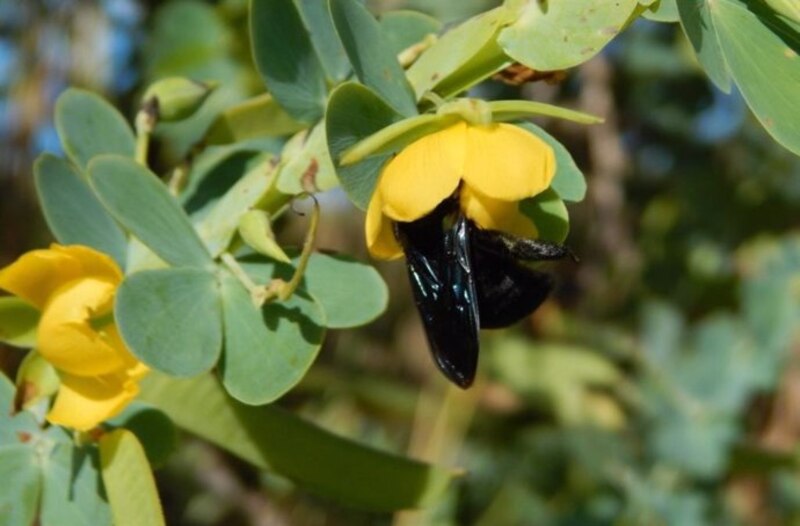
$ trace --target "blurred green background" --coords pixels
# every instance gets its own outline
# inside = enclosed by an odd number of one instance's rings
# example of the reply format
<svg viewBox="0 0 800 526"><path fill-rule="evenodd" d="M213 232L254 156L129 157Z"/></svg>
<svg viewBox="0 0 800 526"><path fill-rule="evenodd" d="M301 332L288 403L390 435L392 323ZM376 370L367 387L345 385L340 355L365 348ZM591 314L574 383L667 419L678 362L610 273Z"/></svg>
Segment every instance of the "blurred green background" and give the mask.
<svg viewBox="0 0 800 526"><path fill-rule="evenodd" d="M524 98L560 104L606 117L605 124L589 127L546 120L538 122L563 141L587 176L590 191L585 202L571 206L572 230L567 242L581 261L552 266L559 282L554 296L526 322L509 330L483 332L480 381L467 393L448 387L432 365L401 262L377 264L392 290L389 312L362 330L330 332L319 359L301 385L279 403L338 432L381 447L466 470L444 503L429 512L386 516L361 513L318 498L269 473L259 473L225 453L188 436L157 477L169 525L414 525L419 524L534 525L800 525L800 485L797 444L800 432L800 252L800 160L773 142L748 111L739 93L722 94L703 76L677 26L639 20L596 57L556 84L542 82L516 87L489 80L473 92L485 98ZM201 113L186 122L159 128L154 168L163 171L188 155L218 110L264 90L250 63L246 29L247 1L0 0L0 267L24 252L50 243L34 194L31 161L41 152L60 149L52 120L52 102L68 85L99 91L132 118L140 89L153 79L174 74L224 82ZM325 194L318 246L368 259L363 241L363 217L338 190ZM479 0L370 0L374 13L403 8L419 9L452 24L498 3ZM304 233L305 221L289 213L275 228L282 244L299 244ZM12 376L22 354L0 346L0 367Z"/></svg>

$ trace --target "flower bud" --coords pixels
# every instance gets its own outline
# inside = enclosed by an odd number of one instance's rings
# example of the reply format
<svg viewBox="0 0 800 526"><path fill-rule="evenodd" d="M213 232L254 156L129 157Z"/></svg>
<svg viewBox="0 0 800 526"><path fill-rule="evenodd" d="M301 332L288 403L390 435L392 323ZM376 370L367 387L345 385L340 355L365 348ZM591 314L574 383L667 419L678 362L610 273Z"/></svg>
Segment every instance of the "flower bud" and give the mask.
<svg viewBox="0 0 800 526"><path fill-rule="evenodd" d="M275 240L268 216L265 211L257 210L251 210L240 219L238 229L243 241L249 246L260 253L278 261L286 263L290 263L290 259Z"/></svg>
<svg viewBox="0 0 800 526"><path fill-rule="evenodd" d="M147 89L142 99L142 108L152 108L159 121L169 122L183 120L194 114L200 107L216 86L216 82L198 82L182 77L169 77L155 82Z"/></svg>

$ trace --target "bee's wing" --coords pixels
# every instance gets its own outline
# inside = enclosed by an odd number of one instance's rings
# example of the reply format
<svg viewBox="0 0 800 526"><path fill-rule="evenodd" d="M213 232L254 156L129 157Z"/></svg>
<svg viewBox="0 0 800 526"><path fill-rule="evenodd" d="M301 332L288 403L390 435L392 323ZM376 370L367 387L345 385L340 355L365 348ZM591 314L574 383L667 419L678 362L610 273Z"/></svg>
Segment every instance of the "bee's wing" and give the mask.
<svg viewBox="0 0 800 526"><path fill-rule="evenodd" d="M505 327L517 322L531 313L542 304L552 289L554 280L547 274L530 268L519 262L523 260L559 259L570 254L567 248L555 244L518 238L497 232L479 229L470 223L471 250L480 318L480 327L488 329Z"/></svg>
<svg viewBox="0 0 800 526"><path fill-rule="evenodd" d="M411 223L396 223L397 236L405 252L408 272L416 304L422 319L432 354L438 366L447 378L463 388L470 386L473 382L477 366L479 343L479 325L476 293L469 250L469 228L465 218L458 216L452 226L446 226L445 222L452 222L453 214L446 202L426 217Z"/></svg>

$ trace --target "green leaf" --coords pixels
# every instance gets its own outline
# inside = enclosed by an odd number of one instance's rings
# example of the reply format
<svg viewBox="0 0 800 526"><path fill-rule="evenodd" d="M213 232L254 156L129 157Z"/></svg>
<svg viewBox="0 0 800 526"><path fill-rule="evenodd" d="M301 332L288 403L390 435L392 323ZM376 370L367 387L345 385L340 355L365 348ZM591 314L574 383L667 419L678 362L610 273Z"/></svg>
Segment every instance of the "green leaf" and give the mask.
<svg viewBox="0 0 800 526"><path fill-rule="evenodd" d="M162 259L171 264L180 266L209 267L213 264L211 257L189 222L188 218L180 206L154 174L133 160L117 156L101 156L92 161L89 170L92 185L106 208L120 223Z"/></svg>
<svg viewBox="0 0 800 526"><path fill-rule="evenodd" d="M400 116L376 94L368 88L355 82L347 82L336 88L331 94L326 115L326 134L329 150L342 187L356 206L366 209L376 184L380 169L388 159L388 155L377 156L349 166L342 166L338 164L340 157L346 150L366 137L399 120Z"/></svg>
<svg viewBox="0 0 800 526"><path fill-rule="evenodd" d="M396 111L405 116L417 115L415 96L397 59L389 43L385 40L378 22L358 0L328 0L330 10L336 30L343 45L357 77L362 83L376 92Z"/></svg>
<svg viewBox="0 0 800 526"><path fill-rule="evenodd" d="M308 126L296 120L284 110L270 94L263 94L227 108L219 115L211 125L206 134L205 142L210 145L238 142L253 138L268 137L278 137L297 132Z"/></svg>
<svg viewBox="0 0 800 526"><path fill-rule="evenodd" d="M191 376L210 370L216 363L220 355L222 343L222 315L217 280L213 273L197 269L177 268L142 271L128 276L117 290L115 312L116 322L125 343L138 358L149 366L175 376Z"/></svg>
<svg viewBox="0 0 800 526"><path fill-rule="evenodd" d="M622 0L611 2L587 2L583 0L563 0L556 2L527 2L519 18L499 32L498 43L511 58L535 70L546 71L566 69L585 62L597 53L621 31L638 5L637 0Z"/></svg>
<svg viewBox="0 0 800 526"><path fill-rule="evenodd" d="M116 154L132 158L135 151L135 137L125 118L110 104L100 97L90 92L74 88L70 88L61 94L55 104L54 117L56 128L65 152L71 161L81 170L85 170L92 158L101 154Z"/></svg>
<svg viewBox="0 0 800 526"><path fill-rule="evenodd" d="M111 256L122 268L126 263L127 239L125 234L107 212L86 182L70 163L58 157L48 154L44 154L39 157L34 165L34 172L36 189L45 219L55 238L62 244L80 244L94 248Z"/></svg>
<svg viewBox="0 0 800 526"><path fill-rule="evenodd" d="M309 260L301 285L302 290L308 292L322 307L325 313L326 323L329 328L339 329L360 326L372 321L386 309L388 302L388 289L380 274L371 266L344 255L332 254L314 253ZM241 260L242 267L257 282L266 283L275 278L289 280L294 272L294 266L267 262L260 258L246 257ZM358 288L359 294L353 294L354 286ZM297 255L293 263L297 264Z"/></svg>
<svg viewBox="0 0 800 526"><path fill-rule="evenodd" d="M271 209L287 201L288 197L275 190L275 180L277 173L274 157L270 154L264 154L254 162L252 167L214 204L210 211L197 225L197 231L213 257L216 257L227 249L238 228L240 220L251 208L258 206Z"/></svg>
<svg viewBox="0 0 800 526"><path fill-rule="evenodd" d="M766 2L775 12L788 18L795 22L800 23L800 4L795 0L765 0Z"/></svg>
<svg viewBox="0 0 800 526"><path fill-rule="evenodd" d="M323 116L327 91L324 71L313 48L311 40L294 2L283 0L250 0L250 29L254 62L270 92L294 119L304 122L314 122Z"/></svg>
<svg viewBox="0 0 800 526"><path fill-rule="evenodd" d="M36 333L40 315L38 310L26 302L13 296L0 297L0 342L17 347L30 348L36 346Z"/></svg>
<svg viewBox="0 0 800 526"><path fill-rule="evenodd" d="M351 71L351 67L347 55L334 27L327 1L323 0L295 0L298 4L299 10L307 28L314 48L331 83L335 84L345 80Z"/></svg>
<svg viewBox="0 0 800 526"><path fill-rule="evenodd" d="M122 429L118 429L100 439L100 455L103 479L116 526L140 526L144 524L153 526L166 525L155 483L143 449L133 433Z"/></svg>
<svg viewBox="0 0 800 526"><path fill-rule="evenodd" d="M3 526L29 526L34 523L41 487L40 471L36 450L32 445L23 444L0 447L0 478L4 483L4 487L0 494L0 516Z"/></svg>
<svg viewBox="0 0 800 526"><path fill-rule="evenodd" d="M328 327L336 329L355 327L368 323L385 311L389 299L387 286L381 276L372 266L344 255L315 253L310 259L304 277L304 287L320 304L325 312ZM353 293L355 289L359 290L357 294Z"/></svg>
<svg viewBox="0 0 800 526"><path fill-rule="evenodd" d="M299 133L286 144L282 156L285 162L280 170L277 183L277 188L280 192L290 195L296 195L305 191L312 192L325 191L338 186L338 181L328 148L324 121L310 129Z"/></svg>
<svg viewBox="0 0 800 526"><path fill-rule="evenodd" d="M68 440L55 444L48 457L42 461L43 488L40 509L42 526L112 526L111 510L103 492L100 478L98 454L96 448L75 448L68 436L64 436Z"/></svg>
<svg viewBox="0 0 800 526"><path fill-rule="evenodd" d="M430 35L436 35L441 29L442 25L440 21L421 12L405 10L393 11L382 14L379 20L382 31L393 55L398 55L411 46L421 42Z"/></svg>
<svg viewBox="0 0 800 526"><path fill-rule="evenodd" d="M439 501L455 475L452 472L374 449L335 435L276 406L251 407L241 404L228 397L217 381L209 375L189 380L176 380L152 373L143 381L141 397L167 413L179 426L208 440L262 469L270 469L295 481L307 489L354 507L378 511L388 511L429 506Z"/></svg>
<svg viewBox="0 0 800 526"><path fill-rule="evenodd" d="M111 429L124 428L136 435L146 454L149 463L153 468L157 468L165 464L171 454L178 448L178 438L174 424L163 412L149 405L135 400L125 408L123 412L111 419L107 420L103 423Z"/></svg>
<svg viewBox="0 0 800 526"><path fill-rule="evenodd" d="M800 77L800 25L778 16L764 6L745 4L738 0L720 0L709 5L722 50L731 73L749 106L770 135L779 143L794 153L800 155L800 105L796 102Z"/></svg>
<svg viewBox="0 0 800 526"><path fill-rule="evenodd" d="M283 145L283 141L248 141L221 146L212 146L205 149L195 158L188 176L188 183L180 195L179 200L194 222L201 221L232 186L262 160L262 155L265 151L278 155Z"/></svg>
<svg viewBox="0 0 800 526"><path fill-rule="evenodd" d="M669 23L679 22L680 18L678 10L678 0L659 0L652 3L643 14L644 17L650 20Z"/></svg>
<svg viewBox="0 0 800 526"><path fill-rule="evenodd" d="M567 237L569 230L569 215L564 203L551 187L543 192L520 203L520 210L532 220L537 228L539 238L545 240L557 243L563 242Z"/></svg>
<svg viewBox="0 0 800 526"><path fill-rule="evenodd" d="M418 99L427 91L434 91L445 98L458 94L505 67L511 62L497 42L498 31L513 19L509 10L504 7L499 7L476 16L447 32L432 46L420 56L406 73Z"/></svg>
<svg viewBox="0 0 800 526"><path fill-rule="evenodd" d="M524 100L504 100L500 101L490 101L488 105L492 112L492 117L494 121L511 121L540 116L554 117L584 124L593 124L603 122L602 118L581 112L549 104Z"/></svg>
<svg viewBox="0 0 800 526"><path fill-rule="evenodd" d="M587 187L585 177L564 145L541 128L529 122L524 122L517 125L536 135L550 145L554 150L556 161L556 170L551 187L562 200L574 202L579 202L584 199Z"/></svg>
<svg viewBox="0 0 800 526"><path fill-rule="evenodd" d="M710 78L718 88L727 93L731 91L731 79L727 64L722 52L720 40L711 14L709 5L706 0L685 0L677 3L681 25L686 36L690 41L700 63Z"/></svg>
<svg viewBox="0 0 800 526"><path fill-rule="evenodd" d="M321 308L311 299L296 293L287 301L269 303L260 309L254 305L249 293L233 276L225 276L222 280L222 301L225 337L225 349L220 364L220 376L227 391L237 399L247 404L260 405L276 400L300 381L315 359L323 341L325 321Z"/></svg>

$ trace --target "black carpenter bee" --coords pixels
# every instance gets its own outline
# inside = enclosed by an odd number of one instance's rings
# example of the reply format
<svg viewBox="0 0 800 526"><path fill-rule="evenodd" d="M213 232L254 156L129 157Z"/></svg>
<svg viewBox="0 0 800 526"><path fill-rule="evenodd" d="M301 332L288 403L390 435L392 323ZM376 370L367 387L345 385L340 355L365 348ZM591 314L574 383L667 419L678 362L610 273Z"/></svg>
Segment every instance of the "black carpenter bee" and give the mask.
<svg viewBox="0 0 800 526"><path fill-rule="evenodd" d="M435 361L446 377L462 388L470 387L475 377L479 350L479 330L506 327L522 319L541 305L553 287L552 277L529 267L524 263L574 257L567 247L550 242L520 238L496 231L481 229L461 212L457 197L453 196L440 203L431 213L413 222L395 222L395 235L403 248L416 305L423 321L428 342Z"/></svg>

